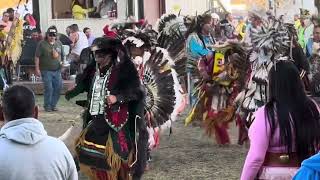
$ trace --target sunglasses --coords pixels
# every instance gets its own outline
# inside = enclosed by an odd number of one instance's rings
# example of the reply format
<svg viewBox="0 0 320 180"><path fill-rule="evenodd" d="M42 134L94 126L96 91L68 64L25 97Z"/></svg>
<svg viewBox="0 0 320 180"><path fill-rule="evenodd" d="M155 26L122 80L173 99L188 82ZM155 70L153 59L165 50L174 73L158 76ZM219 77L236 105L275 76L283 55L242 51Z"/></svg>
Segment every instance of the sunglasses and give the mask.
<svg viewBox="0 0 320 180"><path fill-rule="evenodd" d="M93 54L95 58L103 58L109 54L103 53L98 53L94 52Z"/></svg>
<svg viewBox="0 0 320 180"><path fill-rule="evenodd" d="M48 36L51 37L56 37L58 35L54 33L49 33Z"/></svg>

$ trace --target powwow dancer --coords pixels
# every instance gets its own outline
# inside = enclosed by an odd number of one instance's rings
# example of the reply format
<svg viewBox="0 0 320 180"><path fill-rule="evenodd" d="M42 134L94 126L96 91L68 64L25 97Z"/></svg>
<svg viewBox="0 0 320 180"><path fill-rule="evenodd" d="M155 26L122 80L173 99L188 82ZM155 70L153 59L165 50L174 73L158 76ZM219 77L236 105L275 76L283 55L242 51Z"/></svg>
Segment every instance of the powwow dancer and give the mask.
<svg viewBox="0 0 320 180"><path fill-rule="evenodd" d="M78 141L76 148L80 164L80 169L92 179L120 179L141 178L145 167L147 142L148 135L143 117L143 109L144 105L143 100L144 96L136 69L127 54L125 49L120 40L102 38L98 38L94 41L92 49L95 61L91 61L82 75L82 81L71 91L67 95L68 99L73 97L80 92L88 90L88 103L85 105L87 108L84 114L84 128ZM136 136L139 131L139 137ZM96 64L97 68L94 68Z"/></svg>
<svg viewBox="0 0 320 180"><path fill-rule="evenodd" d="M167 54L166 59L168 59L171 67L177 75L178 80L181 87L179 91L182 96L182 101L178 109L178 113L180 113L184 110L187 103L187 73L186 74L187 57L185 45L186 40L185 35L187 31L187 27L190 25L191 17L184 17L179 15L171 14L164 14L159 20L157 24L157 29L159 33L159 36L157 40L157 46L161 48L166 50L165 54ZM180 102L179 98L176 102Z"/></svg>
<svg viewBox="0 0 320 180"><path fill-rule="evenodd" d="M191 95L193 92L194 88L199 81L199 75L197 69L198 60L204 56L208 59L212 59L214 51L213 45L216 43L215 42L210 32L212 29L212 18L210 14L204 14L196 17L192 22L185 36L187 37L186 44L187 63L186 67L188 87L189 104L194 105L195 98Z"/></svg>
<svg viewBox="0 0 320 180"><path fill-rule="evenodd" d="M182 99L179 89L181 89L175 72L170 65L170 59L167 54L167 51L155 46L150 40L151 37L145 32L139 32L127 38L123 41L124 45L128 48L132 59L139 73L141 81L147 93L145 112L145 118L147 122L149 135L149 149L150 151L159 145L160 131L171 127L171 121L175 120L179 110L180 102ZM149 161L151 157L149 153Z"/></svg>
<svg viewBox="0 0 320 180"><path fill-rule="evenodd" d="M295 46L294 45L296 35L293 23L282 18L278 19L272 17L267 19L255 12L251 12L253 16L261 18L261 27L251 29L251 36L252 46L250 52L251 73L245 89L238 96L235 101L238 105L238 112L242 120L244 120L249 127L254 119L253 114L257 109L265 104L268 98L268 92L267 88L268 80L268 74L275 61L282 60L286 60L297 61L294 53L292 52ZM306 69L300 67L301 71L301 78L304 78ZM306 61L302 61L301 67L307 67Z"/></svg>
<svg viewBox="0 0 320 180"><path fill-rule="evenodd" d="M200 81L196 88L195 96L197 100L189 114L185 122L187 125L195 120L200 120L206 131L209 136L215 135L216 142L219 144L230 144L230 139L227 131L228 127L228 123L232 121L236 114L236 107L233 101L238 94L244 87L247 74L248 74L249 64L246 51L242 49L240 44L227 44L220 47L215 47L215 52L212 59L207 59L205 56L199 60L198 68L197 70L200 75Z"/></svg>

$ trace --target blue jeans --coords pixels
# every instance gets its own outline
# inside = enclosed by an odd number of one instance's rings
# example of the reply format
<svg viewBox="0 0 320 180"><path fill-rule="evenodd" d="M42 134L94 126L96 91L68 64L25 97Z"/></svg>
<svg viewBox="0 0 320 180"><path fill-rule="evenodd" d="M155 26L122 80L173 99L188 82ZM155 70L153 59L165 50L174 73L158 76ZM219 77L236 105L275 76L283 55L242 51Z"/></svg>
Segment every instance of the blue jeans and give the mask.
<svg viewBox="0 0 320 180"><path fill-rule="evenodd" d="M47 110L51 110L56 107L58 101L60 96L60 92L62 88L62 82L61 71L59 70L55 71L41 71L42 80L44 84L44 108Z"/></svg>

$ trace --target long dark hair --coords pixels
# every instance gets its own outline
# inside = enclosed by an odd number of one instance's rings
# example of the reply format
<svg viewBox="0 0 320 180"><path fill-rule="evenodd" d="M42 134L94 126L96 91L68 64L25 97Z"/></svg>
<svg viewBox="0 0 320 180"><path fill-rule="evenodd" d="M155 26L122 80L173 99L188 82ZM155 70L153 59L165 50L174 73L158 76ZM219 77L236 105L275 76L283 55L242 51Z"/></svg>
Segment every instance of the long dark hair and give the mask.
<svg viewBox="0 0 320 180"><path fill-rule="evenodd" d="M204 15L200 15L194 18L190 26L190 27L186 33L185 37L188 38L188 37L191 33L196 32L202 43L204 48L206 48L206 47L203 37L202 33L201 33L203 25L211 21L212 18L210 14L202 14Z"/></svg>
<svg viewBox="0 0 320 180"><path fill-rule="evenodd" d="M287 153L292 153L294 148L295 148L297 154L300 161L302 161L317 152L319 148L320 136L320 115L316 105L306 94L303 87L302 81L300 80L299 71L292 62L284 61L280 61L273 66L269 74L269 102L265 105L266 112L265 114L270 124L271 134L271 138L275 133L276 128L279 127L280 131L280 144L286 146ZM295 142L292 141L294 137ZM294 143L295 147L293 147Z"/></svg>

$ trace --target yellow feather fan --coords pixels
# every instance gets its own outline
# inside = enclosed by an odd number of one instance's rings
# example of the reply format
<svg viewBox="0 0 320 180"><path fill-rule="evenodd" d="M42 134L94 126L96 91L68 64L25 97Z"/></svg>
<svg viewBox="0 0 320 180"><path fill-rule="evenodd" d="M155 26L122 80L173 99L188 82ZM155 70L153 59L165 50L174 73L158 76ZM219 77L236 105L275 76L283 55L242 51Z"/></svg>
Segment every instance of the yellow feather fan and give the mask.
<svg viewBox="0 0 320 180"><path fill-rule="evenodd" d="M11 44L8 46L10 47L9 50L8 55L11 59L15 66L20 57L22 52L22 45L21 43L23 39L23 20L19 19L17 22L16 26L14 30L14 34L13 35Z"/></svg>

